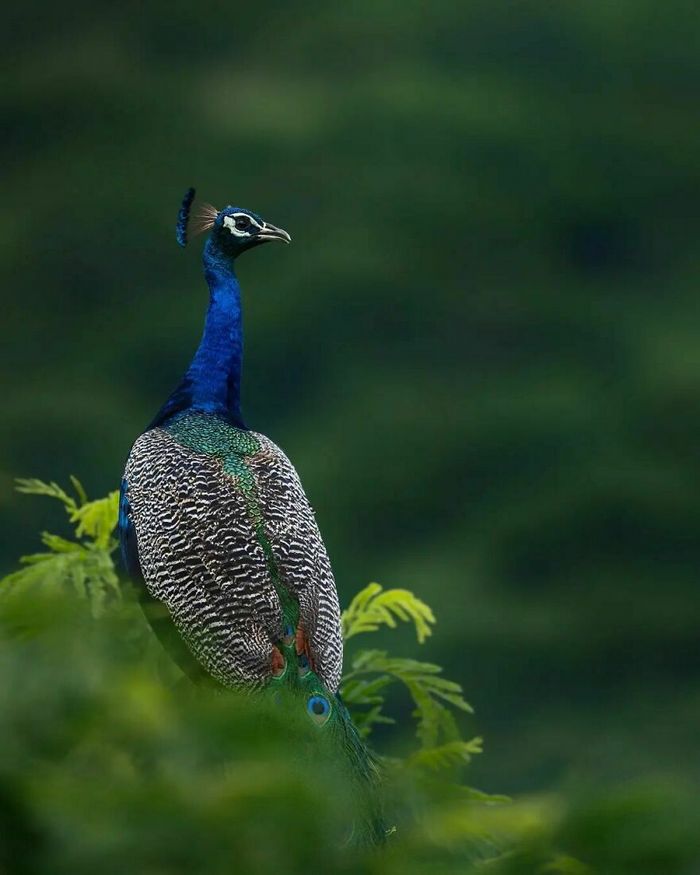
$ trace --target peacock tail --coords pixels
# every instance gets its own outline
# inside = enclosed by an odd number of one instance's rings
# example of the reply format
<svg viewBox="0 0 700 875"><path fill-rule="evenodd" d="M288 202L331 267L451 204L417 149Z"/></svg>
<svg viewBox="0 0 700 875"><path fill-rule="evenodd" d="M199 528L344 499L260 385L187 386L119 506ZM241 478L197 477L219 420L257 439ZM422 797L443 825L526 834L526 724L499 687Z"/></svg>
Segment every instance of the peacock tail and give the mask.
<svg viewBox="0 0 700 875"><path fill-rule="evenodd" d="M246 427L241 412L242 323L240 290L233 266L236 256L271 239L289 242L289 235L247 210L231 206L220 211L206 207L199 228L211 231L204 248L204 268L210 294L203 336L186 375L130 451L121 486L119 528L123 556L131 578L137 583L146 616L165 646L192 679L273 695L296 712L302 709L320 731L319 742L329 743L359 802L354 842L381 843L385 832L377 795L378 769L337 693L341 677L343 650L338 596L327 552L297 472L285 454L269 438ZM187 224L194 191L187 191L178 219L178 243L187 243Z"/></svg>

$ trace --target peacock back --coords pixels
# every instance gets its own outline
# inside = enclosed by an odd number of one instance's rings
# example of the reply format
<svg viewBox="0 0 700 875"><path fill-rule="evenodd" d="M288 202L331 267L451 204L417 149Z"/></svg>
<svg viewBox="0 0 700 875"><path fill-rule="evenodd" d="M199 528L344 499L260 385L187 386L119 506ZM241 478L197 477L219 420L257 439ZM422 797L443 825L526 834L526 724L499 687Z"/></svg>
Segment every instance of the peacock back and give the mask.
<svg viewBox="0 0 700 875"><path fill-rule="evenodd" d="M225 686L260 687L280 672L280 654L291 647L297 655L303 654L320 680L332 693L338 689L342 664L342 644L338 600L330 563L313 513L296 472L286 455L264 435L233 426L217 415L187 410L161 426L148 430L137 439L128 458L122 488L123 525L131 527L135 550L126 551L132 574L142 580L148 598L164 605L190 651L211 677Z"/></svg>

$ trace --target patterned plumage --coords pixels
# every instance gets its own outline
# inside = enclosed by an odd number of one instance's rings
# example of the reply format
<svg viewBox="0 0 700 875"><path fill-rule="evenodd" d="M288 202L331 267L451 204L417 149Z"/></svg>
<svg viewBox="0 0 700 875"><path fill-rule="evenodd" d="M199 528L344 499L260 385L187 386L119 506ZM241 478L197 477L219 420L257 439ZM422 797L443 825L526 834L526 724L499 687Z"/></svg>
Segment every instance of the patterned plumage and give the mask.
<svg viewBox="0 0 700 875"><path fill-rule="evenodd" d="M123 553L130 575L140 586L144 610L155 631L188 675L224 686L289 694L344 754L360 798L364 799L360 841L380 842L385 832L374 794L378 771L337 694L342 665L342 642L338 599L330 563L313 513L296 472L286 455L268 438L247 428L240 412L242 329L240 290L233 266L237 255L270 240L290 241L289 235L247 210L231 206L219 211L207 206L200 219L200 230L211 230L202 257L210 298L202 339L184 378L130 451L122 483L119 526ZM188 190L178 216L177 240L184 247L194 191Z"/></svg>
<svg viewBox="0 0 700 875"><path fill-rule="evenodd" d="M313 515L296 472L284 453L263 435L238 429L210 415L199 413L181 413L165 426L149 430L135 442L124 472L131 519L138 536L140 569L152 597L166 604L180 633L208 672L223 685L261 686L272 677L273 647L285 637L286 624L303 630L311 661L320 679L331 692L338 690L342 661L338 600L330 564Z"/></svg>

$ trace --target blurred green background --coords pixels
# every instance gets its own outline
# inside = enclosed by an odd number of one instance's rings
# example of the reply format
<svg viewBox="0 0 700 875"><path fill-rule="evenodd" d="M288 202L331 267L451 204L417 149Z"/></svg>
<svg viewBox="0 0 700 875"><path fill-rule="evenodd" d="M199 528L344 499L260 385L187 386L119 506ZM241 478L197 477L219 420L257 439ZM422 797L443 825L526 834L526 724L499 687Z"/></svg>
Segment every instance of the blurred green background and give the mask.
<svg viewBox="0 0 700 875"><path fill-rule="evenodd" d="M116 487L129 446L177 382L198 341L207 296L199 264L200 238L183 253L174 244L174 220L184 188L193 183L204 201L249 207L292 233L294 245L255 252L239 262L246 317L244 411L250 425L274 438L295 461L327 542L343 603L370 579L412 589L436 609L439 627L422 652L464 685L487 749L470 770L470 782L491 791L513 793L576 783L603 785L634 777L699 776L700 656L698 641L700 319L698 312L700 193L700 12L693 2L386 2L268 3L24 4L5 10L1 38L9 72L2 80L4 186L0 217L3 331L0 572L36 546L37 531L55 524L51 508L12 493L13 477L82 478L93 496Z"/></svg>

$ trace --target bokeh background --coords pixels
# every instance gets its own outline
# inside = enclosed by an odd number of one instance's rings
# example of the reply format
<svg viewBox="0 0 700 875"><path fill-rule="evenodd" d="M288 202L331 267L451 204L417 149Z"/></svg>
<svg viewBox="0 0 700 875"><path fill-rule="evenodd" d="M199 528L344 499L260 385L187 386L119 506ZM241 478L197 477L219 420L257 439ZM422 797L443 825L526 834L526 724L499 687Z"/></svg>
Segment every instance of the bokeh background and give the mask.
<svg viewBox="0 0 700 875"><path fill-rule="evenodd" d="M129 446L177 382L198 341L207 296L199 264L200 238L183 253L174 244L174 219L183 190L192 183L206 201L247 206L293 234L293 246L264 248L240 260L246 328L244 411L251 426L270 435L294 460L320 520L344 603L369 580L412 589L435 608L439 625L421 656L444 664L477 709L472 728L485 736L486 753L471 768L470 782L490 791L512 793L585 783L604 786L637 778L699 778L700 654L698 643L700 320L698 313L700 194L700 13L695 3L591 0L585 3L379 0L324 4L270 1L263 3L24 3L5 10L1 39L9 74L2 78L2 420L0 456L1 572L34 547L39 529L57 527L50 507L12 493L14 476L81 477L94 497L116 487Z"/></svg>

